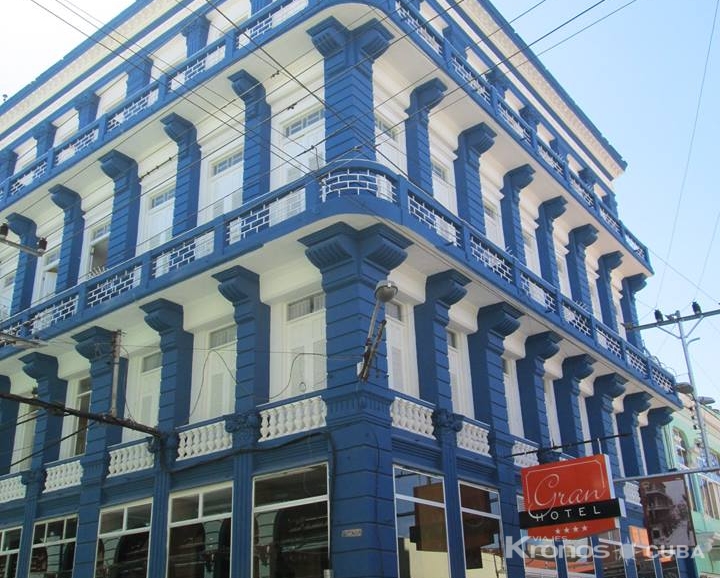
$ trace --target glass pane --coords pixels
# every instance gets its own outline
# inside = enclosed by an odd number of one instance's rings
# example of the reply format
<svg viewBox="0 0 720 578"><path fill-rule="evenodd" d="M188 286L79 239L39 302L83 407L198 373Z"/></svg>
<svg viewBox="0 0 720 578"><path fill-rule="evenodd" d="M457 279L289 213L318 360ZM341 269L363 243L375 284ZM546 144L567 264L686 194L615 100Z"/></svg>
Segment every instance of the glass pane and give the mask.
<svg viewBox="0 0 720 578"><path fill-rule="evenodd" d="M146 578L147 570L149 532L138 532L99 541L98 550L97 568L99 576L111 576L121 578Z"/></svg>
<svg viewBox="0 0 720 578"><path fill-rule="evenodd" d="M293 471L280 473L271 478L259 479L255 481L255 506L260 506L326 495L327 491L327 478L325 466L323 465Z"/></svg>
<svg viewBox="0 0 720 578"><path fill-rule="evenodd" d="M500 515L499 494L496 492L460 483L461 504L462 508L470 509L481 512L485 512Z"/></svg>
<svg viewBox="0 0 720 578"><path fill-rule="evenodd" d="M137 506L129 507L127 515L127 530L142 528L150 526L151 518L151 504L143 504Z"/></svg>
<svg viewBox="0 0 720 578"><path fill-rule="evenodd" d="M557 548L552 540L535 539L529 538L524 543L525 556L524 560L526 577L539 576L546 572L550 572L554 573L556 570L556 552Z"/></svg>
<svg viewBox="0 0 720 578"><path fill-rule="evenodd" d="M192 495L172 499L172 506L171 521L174 522L186 520L197 519L199 516L199 495Z"/></svg>
<svg viewBox="0 0 720 578"><path fill-rule="evenodd" d="M589 538L574 540L565 540L565 556L569 573L595 575L595 571L593 558L592 545Z"/></svg>
<svg viewBox="0 0 720 578"><path fill-rule="evenodd" d="M273 511L257 513L254 518L254 541L253 574L254 578L275 577L314 578L321 577L324 569L329 567L328 548L328 531L327 502L322 501Z"/></svg>
<svg viewBox="0 0 720 578"><path fill-rule="evenodd" d="M465 512L462 514L466 569L466 577L471 578L497 578L503 568L503 559L499 520Z"/></svg>
<svg viewBox="0 0 720 578"><path fill-rule="evenodd" d="M204 568L203 553L205 549L205 531L202 524L192 524L170 529L170 540L168 560L168 568L169 576L176 578L201 578L205 577Z"/></svg>
<svg viewBox="0 0 720 578"><path fill-rule="evenodd" d="M115 510L113 511L105 512L101 514L100 523L100 533L103 534L111 532L118 531L123 529L123 524L124 510Z"/></svg>
<svg viewBox="0 0 720 578"><path fill-rule="evenodd" d="M600 542L599 547L599 558L601 562L604 578L625 578L625 566L621 546L617 544L605 542Z"/></svg>
<svg viewBox="0 0 720 578"><path fill-rule="evenodd" d="M77 518L69 518L66 520L65 531L65 538L70 539L75 538L77 530Z"/></svg>
<svg viewBox="0 0 720 578"><path fill-rule="evenodd" d="M635 559L638 578L655 578L655 574L654 561L648 548L635 548Z"/></svg>
<svg viewBox="0 0 720 578"><path fill-rule="evenodd" d="M431 576L435 578L449 577L449 565L445 519L445 512L443 508L396 499L399 578L417 578L423 576Z"/></svg>
<svg viewBox="0 0 720 578"><path fill-rule="evenodd" d="M228 513L232 512L232 488L229 487L218 490L205 493L203 497L203 516L211 516L219 514Z"/></svg>
<svg viewBox="0 0 720 578"><path fill-rule="evenodd" d="M411 471L400 468L395 468L395 492L400 495L416 497L437 502L444 505L444 495L442 482L441 478Z"/></svg>
<svg viewBox="0 0 720 578"><path fill-rule="evenodd" d="M36 524L34 531L33 540L33 544L38 544L43 542L45 534L46 524Z"/></svg>
<svg viewBox="0 0 720 578"><path fill-rule="evenodd" d="M6 531L3 544L3 550L10 550L19 549L20 544L21 530L20 528Z"/></svg>
<svg viewBox="0 0 720 578"><path fill-rule="evenodd" d="M64 520L58 520L47 524L48 530L47 528L46 542L56 541L62 539L64 534Z"/></svg>

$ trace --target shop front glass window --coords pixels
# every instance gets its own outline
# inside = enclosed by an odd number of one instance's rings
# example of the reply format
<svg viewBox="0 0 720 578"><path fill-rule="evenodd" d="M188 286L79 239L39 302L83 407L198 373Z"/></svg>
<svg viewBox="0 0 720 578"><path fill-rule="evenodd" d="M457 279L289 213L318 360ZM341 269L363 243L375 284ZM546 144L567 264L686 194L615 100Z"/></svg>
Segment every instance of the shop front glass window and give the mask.
<svg viewBox="0 0 720 578"><path fill-rule="evenodd" d="M19 550L20 546L21 528L13 528L0 531L0 578L15 578L16 576Z"/></svg>
<svg viewBox="0 0 720 578"><path fill-rule="evenodd" d="M145 503L102 511L100 517L96 564L96 578L146 578L147 574L149 540L150 536L151 503Z"/></svg>
<svg viewBox="0 0 720 578"><path fill-rule="evenodd" d="M253 578L322 578L324 570L329 568L328 484L325 464L259 477L254 481Z"/></svg>
<svg viewBox="0 0 720 578"><path fill-rule="evenodd" d="M77 517L71 517L50 521L37 523L34 529L29 578L71 578L73 570L77 527Z"/></svg>
<svg viewBox="0 0 720 578"><path fill-rule="evenodd" d="M462 518L466 573L467 578L497 578L503 570L504 564L502 549L502 533L500 515L499 496L496 491L485 489L461 482L460 487L461 512Z"/></svg>

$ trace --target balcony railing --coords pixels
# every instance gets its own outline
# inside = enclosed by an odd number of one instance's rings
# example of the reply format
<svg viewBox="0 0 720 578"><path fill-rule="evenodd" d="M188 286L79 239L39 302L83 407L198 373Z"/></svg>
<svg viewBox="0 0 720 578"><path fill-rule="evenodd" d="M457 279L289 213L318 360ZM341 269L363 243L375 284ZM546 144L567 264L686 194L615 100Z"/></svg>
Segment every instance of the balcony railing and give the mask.
<svg viewBox="0 0 720 578"><path fill-rule="evenodd" d="M449 252L475 270L477 274L527 305L550 322L570 333L674 401L673 378L650 358L547 282L409 182L377 163L357 160L349 167L343 164L328 167L186 233L133 259L0 323L0 330L26 337L34 336L36 332L49 337L104 314L111 299L114 307L121 307L155 291L166 284L177 283L256 247L280 234L275 232L278 224L297 218L299 223L335 215L358 212L355 196L362 194L393 206L396 210L387 212L388 217L434 240L439 249ZM0 358L13 352L11 347L0 348ZM171 271L176 273L169 281L164 278Z"/></svg>
<svg viewBox="0 0 720 578"><path fill-rule="evenodd" d="M318 0L276 0L242 24L128 98L90 125L85 127L0 184L0 209L6 208L79 160L86 157L130 128L143 122L151 115L169 105L184 93L226 68L269 39L287 23L302 14L306 17L324 8L325 4ZM650 268L647 249L630 233L587 183L569 168L567 161L555 152L466 59L407 0L395 0L390 17L413 37L463 86L485 111L508 131L551 175L646 267ZM452 237L451 227L439 221L435 225Z"/></svg>

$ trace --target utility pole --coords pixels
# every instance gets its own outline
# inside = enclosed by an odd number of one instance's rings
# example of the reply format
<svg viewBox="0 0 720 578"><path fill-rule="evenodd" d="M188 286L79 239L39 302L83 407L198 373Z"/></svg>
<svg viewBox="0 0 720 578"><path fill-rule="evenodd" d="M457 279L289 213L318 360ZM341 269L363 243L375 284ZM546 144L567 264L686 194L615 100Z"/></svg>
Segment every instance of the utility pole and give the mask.
<svg viewBox="0 0 720 578"><path fill-rule="evenodd" d="M720 309L707 312L703 312L697 302L692 303L693 315L681 316L679 311L665 317L659 310L655 310L655 322L641 325L624 324L627 331L651 328L658 328L675 338L680 339L687 368L688 382L688 387L681 387L685 384L676 384L676 391L690 395L695 405L697 425L703 450L703 457L705 469L711 467L709 448L703 414L703 405L696 394L696 390L693 370L689 353L689 345L700 338L689 339L691 335L704 318L720 314ZM685 331L684 322L696 321L689 331ZM678 334L664 327L671 325L677 326Z"/></svg>

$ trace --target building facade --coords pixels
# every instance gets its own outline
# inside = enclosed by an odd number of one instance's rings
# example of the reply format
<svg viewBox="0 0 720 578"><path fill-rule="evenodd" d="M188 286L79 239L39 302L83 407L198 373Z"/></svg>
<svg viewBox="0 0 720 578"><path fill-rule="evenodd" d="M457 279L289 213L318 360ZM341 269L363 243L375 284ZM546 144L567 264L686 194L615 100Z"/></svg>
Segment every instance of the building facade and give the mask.
<svg viewBox="0 0 720 578"><path fill-rule="evenodd" d="M612 186L625 163L488 2L450 5L442 0L400 0L347 4L322 0L139 1L0 108L0 215L9 228L0 249L0 299L4 308L0 354L0 566L4 576L243 577L613 577L693 576L693 565L648 557L636 483L615 484L628 509L617 531L572 543L521 540L519 471L528 465L598 452L607 453L616 478L666 471L664 427L679 404L672 377L647 356L636 333L625 333L623 323L636 324L635 296L651 271L647 250L620 221ZM377 304L380 336L365 380L359 376ZM399 291L384 305L375 296L376 283L390 279ZM56 405L50 410L8 398L9 394ZM593 557L587 549L600 544L610 555Z"/></svg>
<svg viewBox="0 0 720 578"><path fill-rule="evenodd" d="M683 408L672 415L673 419L666 427L666 446L668 450L668 467L679 470L713 468L720 467L720 417L715 409L697 402L692 396L681 394ZM702 578L720 577L720 478L717 471L687 475L691 516L697 544L704 554L694 558L698 575ZM702 442L697 415L702 410L702 422L708 444L707 461Z"/></svg>

